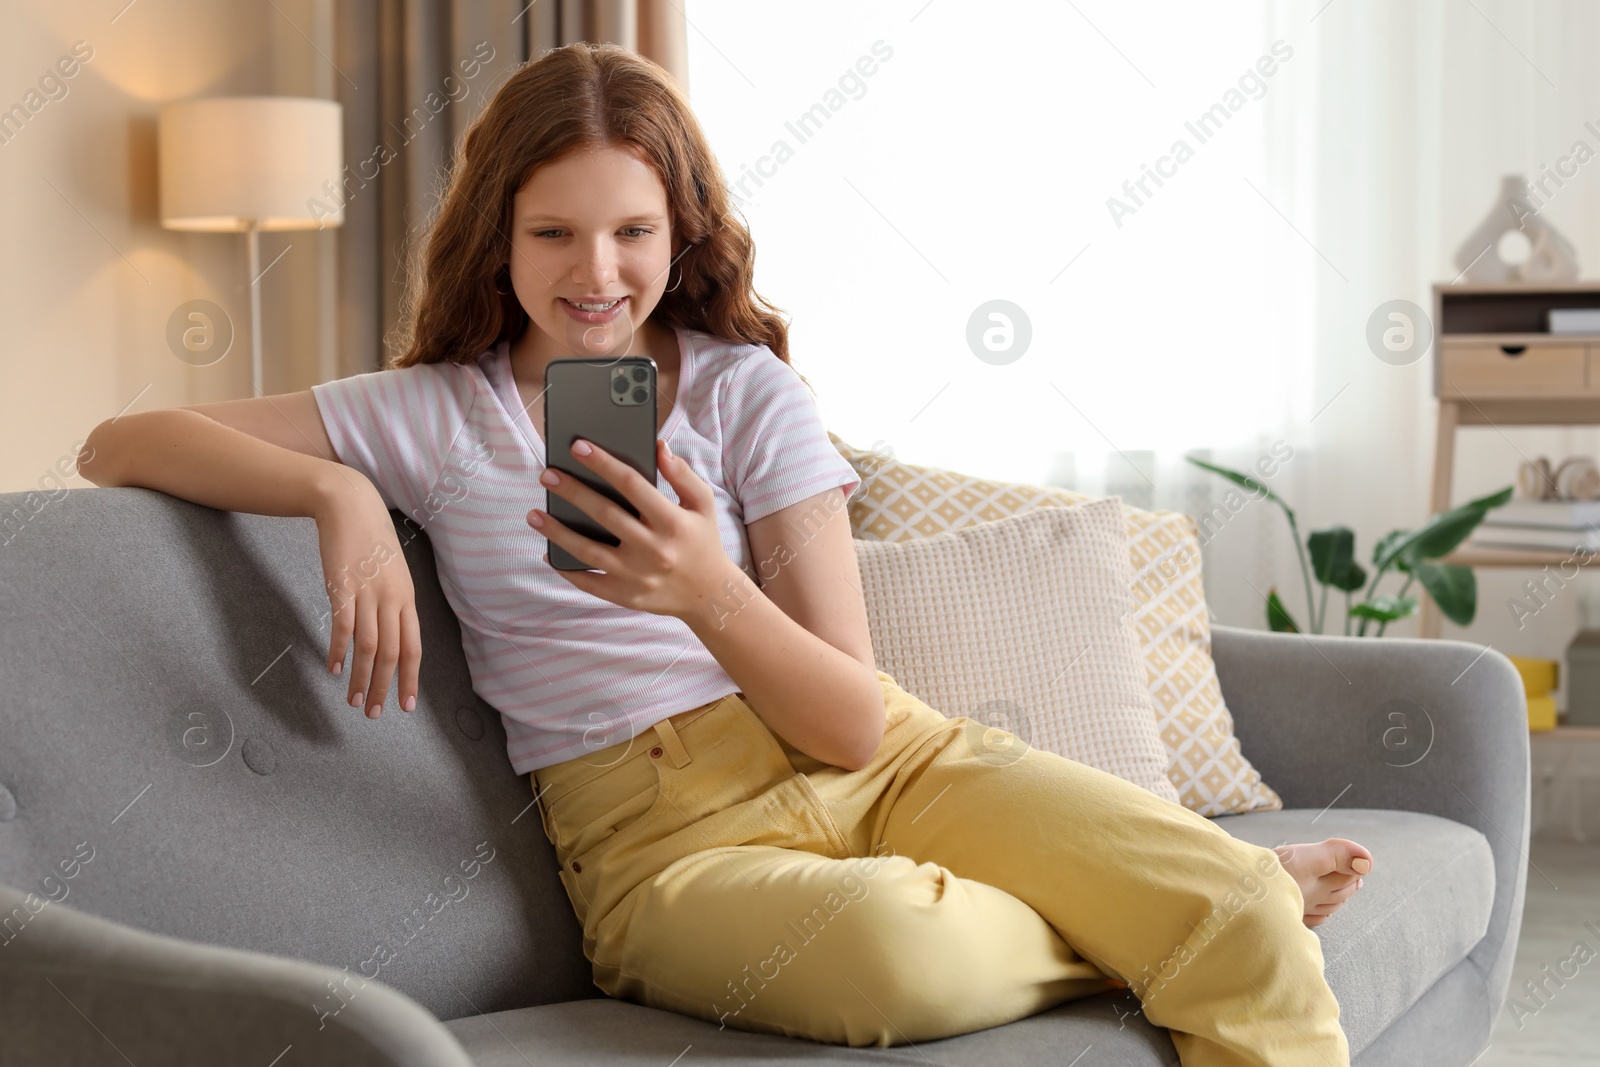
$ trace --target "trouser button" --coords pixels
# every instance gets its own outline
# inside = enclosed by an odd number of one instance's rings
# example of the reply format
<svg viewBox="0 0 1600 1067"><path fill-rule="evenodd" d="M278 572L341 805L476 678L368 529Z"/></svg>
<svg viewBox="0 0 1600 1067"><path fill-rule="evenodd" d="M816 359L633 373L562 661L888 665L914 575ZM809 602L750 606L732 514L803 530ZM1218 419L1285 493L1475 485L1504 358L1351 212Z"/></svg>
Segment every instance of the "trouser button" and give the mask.
<svg viewBox="0 0 1600 1067"><path fill-rule="evenodd" d="M652 758L659 758L662 754L663 750L660 746L656 746L651 749L649 753Z"/></svg>

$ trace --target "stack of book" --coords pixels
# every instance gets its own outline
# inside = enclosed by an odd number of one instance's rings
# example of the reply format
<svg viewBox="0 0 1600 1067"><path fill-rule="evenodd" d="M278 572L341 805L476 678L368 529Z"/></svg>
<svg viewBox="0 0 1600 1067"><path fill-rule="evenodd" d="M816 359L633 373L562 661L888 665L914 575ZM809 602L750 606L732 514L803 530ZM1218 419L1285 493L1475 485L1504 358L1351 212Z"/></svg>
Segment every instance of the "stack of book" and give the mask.
<svg viewBox="0 0 1600 1067"><path fill-rule="evenodd" d="M1600 501L1544 501L1513 499L1503 506L1492 510L1470 537L1470 544L1487 548L1538 550L1556 550L1600 552Z"/></svg>
<svg viewBox="0 0 1600 1067"><path fill-rule="evenodd" d="M1515 656L1508 656L1520 674L1525 688L1530 732L1541 732L1556 729L1558 717L1553 691L1559 681L1559 666L1558 661Z"/></svg>

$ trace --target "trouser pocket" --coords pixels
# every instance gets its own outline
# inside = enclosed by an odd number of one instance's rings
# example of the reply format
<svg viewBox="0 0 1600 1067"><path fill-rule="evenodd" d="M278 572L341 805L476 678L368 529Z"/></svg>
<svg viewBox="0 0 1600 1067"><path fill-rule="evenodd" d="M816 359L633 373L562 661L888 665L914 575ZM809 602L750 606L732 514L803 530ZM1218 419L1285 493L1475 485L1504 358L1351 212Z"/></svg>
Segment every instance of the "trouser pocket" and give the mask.
<svg viewBox="0 0 1600 1067"><path fill-rule="evenodd" d="M639 755L631 755L611 769L576 788L559 793L556 786L542 799L541 806L547 834L566 863L581 859L597 845L638 821L660 801L659 777L656 761L648 757L649 738L641 735L634 743L644 746Z"/></svg>
<svg viewBox="0 0 1600 1067"><path fill-rule="evenodd" d="M633 739L633 751L615 745L624 757L596 772L595 768L614 758L607 749L586 758L586 765L560 765L546 776L549 787L541 813L561 865L560 878L585 929L585 950L591 955L606 917L628 893L681 858L712 848L757 844L796 849L839 859L853 853L810 777L796 770L779 740L739 694L733 694L693 716L674 716Z"/></svg>

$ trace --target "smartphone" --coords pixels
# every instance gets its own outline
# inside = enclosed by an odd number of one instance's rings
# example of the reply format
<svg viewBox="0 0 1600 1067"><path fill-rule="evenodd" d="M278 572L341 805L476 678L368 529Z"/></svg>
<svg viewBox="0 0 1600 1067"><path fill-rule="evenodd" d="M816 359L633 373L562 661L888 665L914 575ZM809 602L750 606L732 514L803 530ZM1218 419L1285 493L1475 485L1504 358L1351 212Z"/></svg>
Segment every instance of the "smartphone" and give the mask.
<svg viewBox="0 0 1600 1067"><path fill-rule="evenodd" d="M578 437L590 441L638 471L653 486L657 481L657 364L648 355L599 359L567 358L550 361L545 371L544 430L548 465L607 496L637 518L638 510L619 490L584 466L570 451ZM619 539L585 512L546 487L546 512L576 532L611 547L620 544ZM553 541L547 541L550 561L555 570L596 570Z"/></svg>

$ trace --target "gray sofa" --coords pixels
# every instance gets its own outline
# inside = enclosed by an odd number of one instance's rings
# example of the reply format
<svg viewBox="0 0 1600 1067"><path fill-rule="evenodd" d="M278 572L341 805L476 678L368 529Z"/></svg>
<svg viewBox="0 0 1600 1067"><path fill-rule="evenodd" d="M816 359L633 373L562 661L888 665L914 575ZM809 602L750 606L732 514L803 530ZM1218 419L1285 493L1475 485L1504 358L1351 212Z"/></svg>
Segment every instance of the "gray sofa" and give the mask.
<svg viewBox="0 0 1600 1067"><path fill-rule="evenodd" d="M5 599L0 685L0 1064L527 1065L634 1063L661 1067L692 1046L694 1061L937 1064L1067 1063L1092 1044L1094 1065L1175 1064L1168 1034L1146 1022L1127 991L1066 1003L1013 1024L912 1047L853 1049L739 1031L606 997L594 986L526 777L511 773L498 716L472 692L455 619L441 593L427 537L395 516L415 580L425 646L418 711L367 719L343 703L345 683L323 667L329 631L314 521L215 511L142 488L0 495L0 583ZM1465 643L1305 637L1216 628L1214 655L1244 750L1284 799L1288 810L1218 819L1231 834L1263 845L1346 835L1370 846L1377 863L1363 890L1318 932L1356 1064L1468 1064L1484 1047L1507 992L1523 904L1529 823L1527 738L1519 678L1504 656Z"/></svg>

